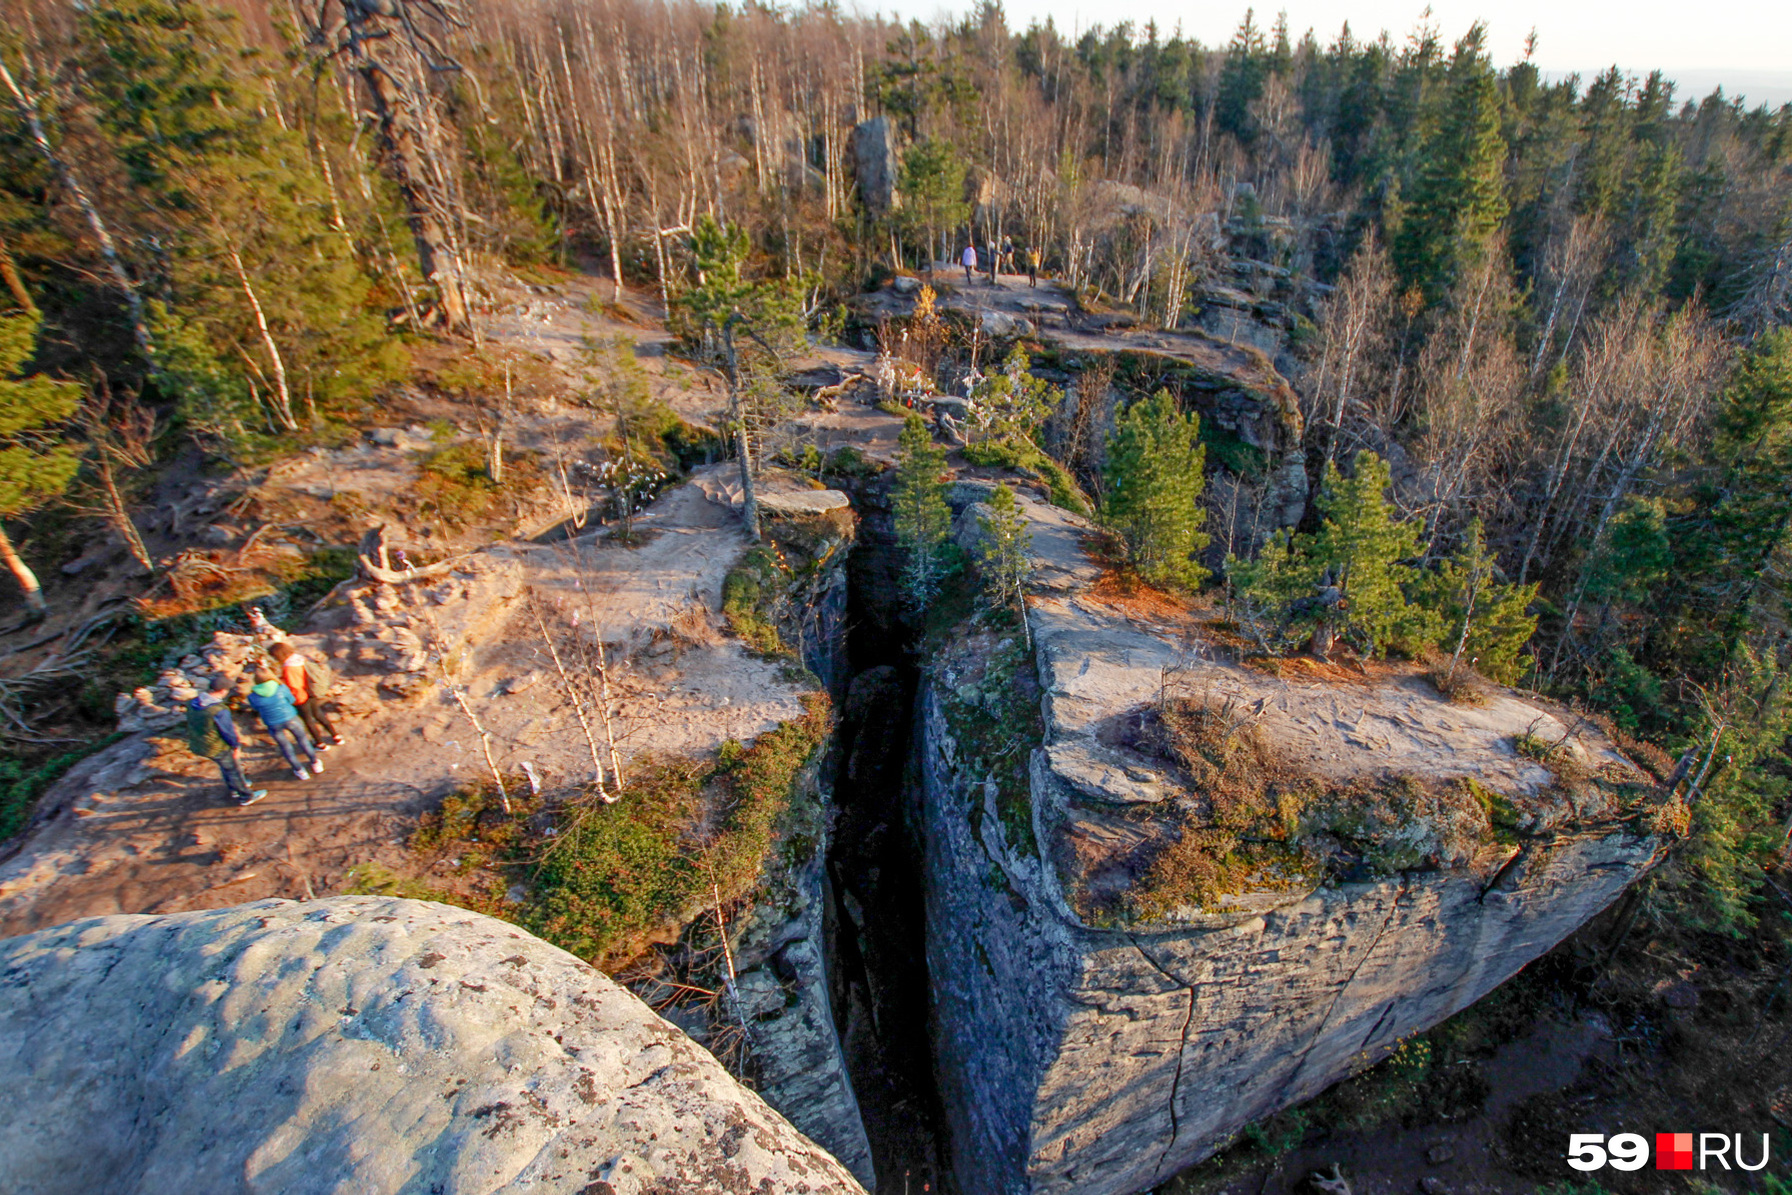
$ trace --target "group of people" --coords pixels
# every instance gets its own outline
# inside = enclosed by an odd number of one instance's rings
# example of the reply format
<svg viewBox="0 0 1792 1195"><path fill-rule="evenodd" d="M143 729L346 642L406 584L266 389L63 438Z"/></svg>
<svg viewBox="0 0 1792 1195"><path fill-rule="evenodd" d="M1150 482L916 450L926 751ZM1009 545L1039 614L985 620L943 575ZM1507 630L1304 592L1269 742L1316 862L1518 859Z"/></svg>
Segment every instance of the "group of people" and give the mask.
<svg viewBox="0 0 1792 1195"><path fill-rule="evenodd" d="M229 708L233 697L242 697L260 720L296 779L304 780L323 772L321 753L345 742L321 705L332 679L327 666L311 661L283 640L267 647L267 658L247 675L234 679L221 671L211 679L208 691L195 696L187 705L186 724L189 749L216 762L231 796L240 806L252 805L267 795L267 789L252 789L244 773L241 760L242 739Z"/></svg>
<svg viewBox="0 0 1792 1195"><path fill-rule="evenodd" d="M981 250L973 243L966 245L961 256L967 286L971 284L981 262L988 274L991 286L999 286L998 273L1003 270L1012 273L1016 272L1016 250L1011 237L1004 236L999 245L986 245ZM1040 262L1040 251L1032 245L1019 251L1020 262L1028 276L1030 287L1037 288Z"/></svg>

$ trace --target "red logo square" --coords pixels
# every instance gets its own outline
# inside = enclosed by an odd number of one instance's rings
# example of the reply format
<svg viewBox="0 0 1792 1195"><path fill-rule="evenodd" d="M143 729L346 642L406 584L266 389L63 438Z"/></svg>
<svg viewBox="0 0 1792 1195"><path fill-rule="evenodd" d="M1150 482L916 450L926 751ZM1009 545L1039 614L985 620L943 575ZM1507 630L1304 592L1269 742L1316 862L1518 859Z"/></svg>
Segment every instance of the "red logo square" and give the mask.
<svg viewBox="0 0 1792 1195"><path fill-rule="evenodd" d="M1690 1133L1656 1133L1656 1169L1661 1170L1693 1170L1694 1135Z"/></svg>

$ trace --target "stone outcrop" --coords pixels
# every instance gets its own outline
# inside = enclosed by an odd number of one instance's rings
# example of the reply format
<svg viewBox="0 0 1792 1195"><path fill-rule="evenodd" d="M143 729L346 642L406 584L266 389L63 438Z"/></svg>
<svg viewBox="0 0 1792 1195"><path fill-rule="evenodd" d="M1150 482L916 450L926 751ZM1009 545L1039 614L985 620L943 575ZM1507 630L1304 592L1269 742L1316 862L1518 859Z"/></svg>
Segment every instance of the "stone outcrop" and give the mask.
<svg viewBox="0 0 1792 1195"><path fill-rule="evenodd" d="M632 995L587 965L503 922L440 905L384 898L342 897L314 902L263 901L213 912L89 919L0 943L0 1078L13 1109L0 1125L0 1188L46 1195L91 1191L446 1192L539 1191L615 1195L697 1191L862 1192L850 1174Z"/></svg>
<svg viewBox="0 0 1792 1195"><path fill-rule="evenodd" d="M851 134L851 146L857 183L862 200L869 214L875 218L894 210L899 204L897 181L899 168L895 142L895 130L886 116L879 116L856 125Z"/></svg>
<svg viewBox="0 0 1792 1195"><path fill-rule="evenodd" d="M1515 732L1567 738L1571 728L1514 694L1496 693L1483 708L1449 706L1418 680L1359 686L1293 683L1221 659L1192 624L1156 625L1152 610L1109 604L1090 587L1090 566L1077 567L1077 520L1024 498L1042 571L1030 608L1045 734L1031 758L1024 835L955 719L965 691L959 676L938 674L922 687L917 738L926 832L927 942L937 1030L936 1053L960 1186L969 1195L1047 1192L1112 1195L1145 1189L1211 1153L1247 1123L1317 1092L1480 997L1608 905L1659 856L1630 796L1647 789L1642 776L1597 736L1582 735L1579 764L1615 776L1614 792L1564 792L1549 772L1511 749ZM1286 882L1261 884L1138 920L1088 903L1102 861L1146 850L1176 801L1191 799L1188 777L1141 750L1122 733L1177 684L1226 709L1308 768L1327 791L1345 795L1394 777L1497 794L1508 830L1497 833L1478 804L1418 810L1312 835L1317 867Z"/></svg>

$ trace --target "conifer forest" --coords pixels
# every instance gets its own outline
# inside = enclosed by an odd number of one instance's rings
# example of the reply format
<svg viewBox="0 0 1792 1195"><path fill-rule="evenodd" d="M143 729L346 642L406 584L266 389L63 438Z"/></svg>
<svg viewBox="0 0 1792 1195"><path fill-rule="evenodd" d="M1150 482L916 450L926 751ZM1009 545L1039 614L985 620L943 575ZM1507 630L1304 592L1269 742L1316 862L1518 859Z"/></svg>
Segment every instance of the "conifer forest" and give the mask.
<svg viewBox="0 0 1792 1195"><path fill-rule="evenodd" d="M1174 1117L1160 1170L1128 1187L1190 1193L1324 1159L1331 1142L1476 1106L1447 1069L1546 1007L1597 1010L1621 1045L1653 1060L1657 1104L1601 1129L1775 1132L1773 1167L1694 1188L1515 1166L1550 1191L1790 1190L1792 987L1792 107L1684 92L1664 73L1547 77L1531 59L1492 59L1485 27L1305 30L1248 10L1224 45L1130 24L1016 29L993 0L929 23L742 0L0 0L0 834L15 852L58 817L50 792L156 715L169 676L256 602L290 630L309 609L390 617L381 594L505 541L523 555L596 527L651 562L685 481L741 512L746 555L716 573L717 603L621 644L534 580L513 609L570 721L554 733L590 757L565 849L542 837L558 791L502 753L504 688L479 689L448 646L451 603L345 650L339 673L414 647L413 681L379 680L380 702L434 702L465 760L454 795L381 837L461 867L454 877L341 855L341 875L287 863L283 887L110 912L216 907L262 895L419 894L502 916L641 987L708 993L724 1012L742 1002L727 924L768 903L765 869L835 832L829 881L873 909L843 853L859 814L801 813L799 767L835 725L796 698L750 748L662 743L644 710L660 643L706 652L725 637L833 695L842 792L869 774L865 701L813 653L835 620L887 629L886 685L933 686L1015 857L1054 858L1006 737L1056 751L1053 706L1015 713L1047 680L1050 625L1030 618L1064 521L1137 620L1196 618L1246 673L1351 691L1397 673L1467 718L1522 697L1571 727L1511 735L1508 754L1582 793L1572 738L1610 744L1655 794L1637 818L1662 845L1647 874L1508 986L1315 1098L1184 1151ZM1269 855L1357 841L1270 782L1171 821L1160 854L1139 847L1125 891L1064 847L1064 898L1091 927L1144 923L1173 908L1217 908ZM947 1161L960 1091L938 1059L940 1080L888 1078L891 1109L940 1105L913 1134L866 1112L878 1189L997 1190ZM1235 795L1238 722L1212 740L1216 706L1162 698L1153 719L1182 775ZM1518 1098L1502 1138L1558 1157L1582 1101L1619 1099L1582 1070L1579 1087ZM835 613L824 616L836 534L788 530L838 489L862 522ZM705 1048L769 1089L746 1013L720 1013ZM386 508L341 480L397 444ZM550 353L544 305L572 293L587 330ZM877 933L862 930L867 1005L887 1025ZM868 420L860 448L817 431L848 406ZM1493 843L1508 807L1468 780ZM867 1109L885 1088L854 1072Z"/></svg>

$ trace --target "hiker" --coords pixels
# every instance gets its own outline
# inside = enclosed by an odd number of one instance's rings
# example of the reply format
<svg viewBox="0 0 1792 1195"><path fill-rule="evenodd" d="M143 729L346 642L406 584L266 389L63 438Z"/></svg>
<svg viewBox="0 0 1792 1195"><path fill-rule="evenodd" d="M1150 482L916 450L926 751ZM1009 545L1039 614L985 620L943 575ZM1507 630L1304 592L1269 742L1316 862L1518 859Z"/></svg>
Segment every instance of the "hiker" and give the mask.
<svg viewBox="0 0 1792 1195"><path fill-rule="evenodd" d="M327 665L309 660L286 641L273 644L268 653L280 667L279 678L293 694L295 706L318 750L322 752L345 742L323 709L322 701L333 682L333 677Z"/></svg>
<svg viewBox="0 0 1792 1195"><path fill-rule="evenodd" d="M1033 246L1028 246L1024 252L1024 257L1030 288L1036 289L1038 284L1038 273L1040 261L1040 255L1038 249Z"/></svg>
<svg viewBox="0 0 1792 1195"><path fill-rule="evenodd" d="M1001 263L1004 270L1009 273L1014 273L1015 251L1011 236L1006 235L1002 238L1001 247Z"/></svg>
<svg viewBox="0 0 1792 1195"><path fill-rule="evenodd" d="M974 244L967 244L961 256L961 263L964 268L967 286L971 285L977 265L977 252Z"/></svg>
<svg viewBox="0 0 1792 1195"><path fill-rule="evenodd" d="M240 806L249 806L267 796L267 789L252 790L242 770L239 751L240 741L226 701L234 682L220 672L212 678L208 692L197 695L186 706L186 723L188 746L194 754L213 760L218 766L229 793Z"/></svg>
<svg viewBox="0 0 1792 1195"><path fill-rule="evenodd" d="M303 780L323 771L323 764L300 718L292 691L267 667L258 667L254 674L254 682L248 694L248 702L261 719L280 752L293 771L295 778Z"/></svg>

